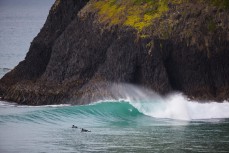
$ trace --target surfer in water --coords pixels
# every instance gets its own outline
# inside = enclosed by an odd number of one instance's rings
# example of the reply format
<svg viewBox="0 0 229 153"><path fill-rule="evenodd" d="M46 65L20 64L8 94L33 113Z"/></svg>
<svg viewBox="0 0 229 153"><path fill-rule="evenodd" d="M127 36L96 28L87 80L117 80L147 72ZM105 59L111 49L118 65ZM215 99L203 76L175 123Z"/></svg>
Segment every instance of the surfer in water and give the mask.
<svg viewBox="0 0 229 153"><path fill-rule="evenodd" d="M73 125L72 124L72 128L79 128L77 126Z"/></svg>
<svg viewBox="0 0 229 153"><path fill-rule="evenodd" d="M72 128L77 128L81 129L81 132L92 132L88 130L83 128L80 128L74 125L72 125Z"/></svg>
<svg viewBox="0 0 229 153"><path fill-rule="evenodd" d="M81 132L92 132L88 130L87 130L83 128L82 127Z"/></svg>

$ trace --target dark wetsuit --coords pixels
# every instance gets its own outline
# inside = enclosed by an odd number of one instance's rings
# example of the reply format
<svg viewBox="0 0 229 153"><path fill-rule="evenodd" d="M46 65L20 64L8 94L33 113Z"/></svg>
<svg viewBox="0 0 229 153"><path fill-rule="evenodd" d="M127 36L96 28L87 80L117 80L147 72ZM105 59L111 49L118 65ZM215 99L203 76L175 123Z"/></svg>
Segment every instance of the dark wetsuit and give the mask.
<svg viewBox="0 0 229 153"><path fill-rule="evenodd" d="M81 131L82 132L92 132L88 130L82 128Z"/></svg>
<svg viewBox="0 0 229 153"><path fill-rule="evenodd" d="M73 125L72 124L72 128L79 128L77 126Z"/></svg>

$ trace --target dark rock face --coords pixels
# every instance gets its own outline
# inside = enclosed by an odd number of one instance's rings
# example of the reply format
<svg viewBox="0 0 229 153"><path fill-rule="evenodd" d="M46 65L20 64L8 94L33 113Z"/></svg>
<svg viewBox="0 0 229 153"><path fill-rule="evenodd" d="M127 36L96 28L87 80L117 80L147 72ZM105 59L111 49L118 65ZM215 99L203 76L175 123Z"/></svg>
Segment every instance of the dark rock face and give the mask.
<svg viewBox="0 0 229 153"><path fill-rule="evenodd" d="M229 99L229 39L228 10L217 9L213 7L206 11L206 6L203 5L198 7L194 4L180 5L172 9L163 16L163 19L156 20L154 25L145 30L145 34L150 35L146 38L139 37L137 32L133 28L116 25L114 26L108 26L98 21L98 15L95 10L91 10L90 5L85 1L68 0L66 1L57 1L52 8L45 24L41 31L33 41L26 57L16 68L4 76L0 81L0 95L6 100L14 101L20 104L38 105L47 104L70 103L77 104L88 103L94 100L100 96L106 96L106 89L110 87L111 82L125 82L144 86L153 90L161 94L166 94L174 90L183 92L191 98L201 100L210 100L221 101ZM163 25L169 25L169 33L164 33ZM172 18L174 24L168 24ZM186 13L176 13L184 11L184 8ZM211 25L217 23L217 27Z"/></svg>
<svg viewBox="0 0 229 153"><path fill-rule="evenodd" d="M190 4L190 6L185 8L188 13L176 21L179 21L171 35L171 39L173 48L166 62L168 72L172 88L182 91L190 97L194 99L205 100L205 99L219 101L228 100L229 96L229 54L228 50L229 44L229 34L228 32L229 28L228 19L229 21L228 10L223 11L219 9L214 8L207 8L203 5L195 6L195 4ZM181 6L181 9L177 8L178 12L182 10L184 6ZM174 18L169 14L170 18Z"/></svg>
<svg viewBox="0 0 229 153"><path fill-rule="evenodd" d="M18 66L13 70L9 73L4 76L0 81L0 95L3 95L3 93L7 92L4 96L8 100L17 101L15 102L26 104L40 104L40 102L33 102L31 103L26 99L30 99L29 101L33 101L32 99L36 100L36 98L41 99L37 97L43 95L37 95L33 92L42 92L37 89L33 91L29 85L33 87L35 83L42 75L44 73L51 56L52 52L52 48L56 40L63 32L66 28L77 16L77 14L87 2L87 0L81 1L69 0L67 1L57 1L50 10L49 15L45 24L38 35L34 39L32 43L24 61L20 62ZM49 103L48 101L43 103Z"/></svg>

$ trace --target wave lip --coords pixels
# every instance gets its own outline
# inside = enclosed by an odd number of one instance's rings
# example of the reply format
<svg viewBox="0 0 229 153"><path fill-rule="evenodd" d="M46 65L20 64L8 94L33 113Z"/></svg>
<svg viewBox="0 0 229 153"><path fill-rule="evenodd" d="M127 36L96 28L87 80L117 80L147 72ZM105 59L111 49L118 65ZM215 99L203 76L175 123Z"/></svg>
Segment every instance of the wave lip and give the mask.
<svg viewBox="0 0 229 153"><path fill-rule="evenodd" d="M187 98L181 94L175 94L159 101L154 102L154 99L149 100L146 102L142 102L144 103L133 101L135 102L131 102L131 104L144 114L155 118L164 118L171 119L188 121L197 120L221 119L229 118L229 104L228 102L220 103L214 102L204 103L200 103L196 101L191 101L187 100Z"/></svg>
<svg viewBox="0 0 229 153"><path fill-rule="evenodd" d="M116 99L125 99L132 105L140 112L148 116L156 118L166 118L170 119L190 121L195 120L203 120L212 119L229 118L229 102L226 101L223 103L212 102L200 103L197 101L191 101L186 97L180 93L175 93L170 95L166 97L163 97L148 89L141 87L128 84L116 84L112 87L111 91L113 95Z"/></svg>

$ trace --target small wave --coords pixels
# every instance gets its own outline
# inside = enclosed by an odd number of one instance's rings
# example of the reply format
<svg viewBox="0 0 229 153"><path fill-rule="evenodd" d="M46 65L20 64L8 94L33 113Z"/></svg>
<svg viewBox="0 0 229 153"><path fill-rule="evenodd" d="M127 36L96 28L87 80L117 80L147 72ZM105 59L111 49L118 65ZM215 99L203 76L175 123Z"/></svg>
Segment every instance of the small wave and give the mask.
<svg viewBox="0 0 229 153"><path fill-rule="evenodd" d="M16 103L12 103L3 101L0 101L0 107L12 107L18 105ZM0 96L0 98L1 98L1 97Z"/></svg>
<svg viewBox="0 0 229 153"><path fill-rule="evenodd" d="M0 78L1 78L7 73L12 70L8 68L0 68Z"/></svg>
<svg viewBox="0 0 229 153"><path fill-rule="evenodd" d="M59 107L63 107L72 106L69 104L59 104L57 105L45 105L37 106L23 105L16 105L16 107L21 107L28 108L32 108L30 107L36 108L49 107L54 108Z"/></svg>
<svg viewBox="0 0 229 153"><path fill-rule="evenodd" d="M27 108L36 108L49 107L53 107L53 108L57 107L61 107L72 106L69 104L65 104L51 105L42 105L38 106L26 105L19 105L16 103L12 102L0 101L0 107L12 107Z"/></svg>
<svg viewBox="0 0 229 153"><path fill-rule="evenodd" d="M0 68L0 70L4 72L8 72L12 70L9 68Z"/></svg>

